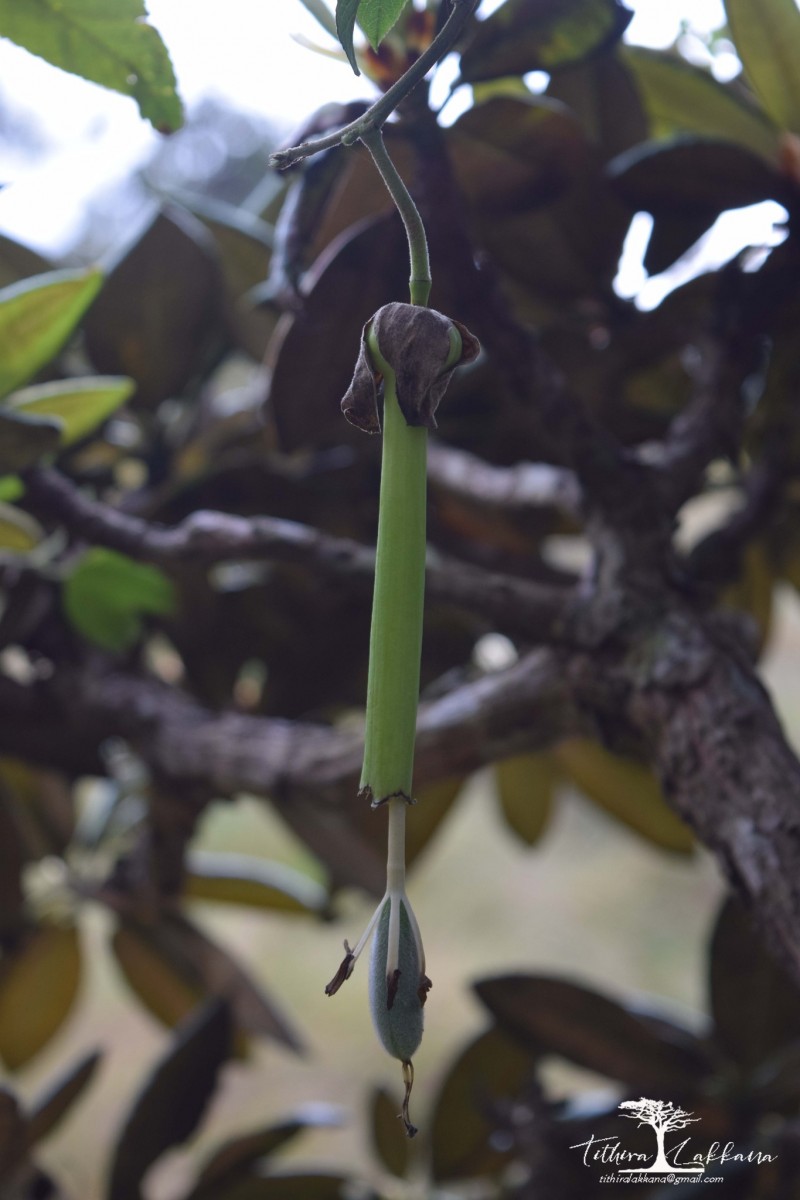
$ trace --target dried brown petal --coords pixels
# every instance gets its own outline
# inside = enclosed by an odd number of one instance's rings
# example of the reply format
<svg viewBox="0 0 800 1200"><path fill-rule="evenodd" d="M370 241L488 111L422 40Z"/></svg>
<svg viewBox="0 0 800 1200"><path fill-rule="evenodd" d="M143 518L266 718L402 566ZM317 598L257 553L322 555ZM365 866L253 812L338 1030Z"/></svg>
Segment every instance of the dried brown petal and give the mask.
<svg viewBox="0 0 800 1200"><path fill-rule="evenodd" d="M364 327L359 355L352 382L342 402L342 411L349 421L367 432L380 432L378 405L381 374L373 365L368 344L368 336L371 329L384 359L394 369L398 402L408 425L436 428L435 413L457 363L446 366L451 350L450 332L455 325L462 337L462 351L459 362L471 362L479 352L479 342L463 325L432 309L408 304L392 303L382 307Z"/></svg>
<svg viewBox="0 0 800 1200"><path fill-rule="evenodd" d="M346 954L334 977L325 987L325 994L329 996L334 995L351 975L353 971L355 962L355 956L346 940L344 943Z"/></svg>

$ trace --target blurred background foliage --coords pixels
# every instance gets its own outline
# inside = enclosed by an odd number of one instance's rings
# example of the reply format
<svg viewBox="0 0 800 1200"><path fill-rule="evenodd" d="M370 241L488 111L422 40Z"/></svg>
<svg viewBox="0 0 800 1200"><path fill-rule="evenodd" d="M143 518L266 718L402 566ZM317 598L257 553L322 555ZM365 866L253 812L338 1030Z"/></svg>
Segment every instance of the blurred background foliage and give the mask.
<svg viewBox="0 0 800 1200"><path fill-rule="evenodd" d="M368 904L350 853L270 798L174 788L121 736L94 746L94 770L55 764L34 730L0 758L0 1056L8 1074L0 1095L0 1190L4 1197L235 1200L376 1196L579 1197L607 1194L573 1148L589 1136L619 1136L616 1104L648 1090L693 1110L706 1139L778 1154L773 1165L725 1164L719 1197L791 1197L797 1192L800 1018L795 994L642 763L580 738L421 790L409 827L413 880L435 983L420 1063L420 1138L403 1141L392 1080L373 1045L357 990L334 1009L321 996L343 936L357 927ZM68 533L29 501L25 472L44 461L111 508L169 526L205 508L245 517L266 514L371 545L376 531L379 446L347 426L338 413L365 318L405 292L405 243L374 170L360 150L331 151L281 177L267 167L272 129L209 102L191 114L137 177L95 207L66 263L0 237L0 633L2 678L23 687L79 670L97 679L121 669L183 691L207 709L357 726L365 692L369 593L322 585L301 565L250 561L156 566ZM728 83L682 56L624 44L629 12L616 0L508 0L472 27L458 66L473 103L437 135L419 96L386 135L404 177L423 190L432 155L447 155L475 252L491 266L517 320L532 326L573 389L628 445L658 438L691 397L699 343L749 276L748 315L770 348L755 369L745 454L755 463L779 451L790 475L800 453L795 405L800 278L794 221L800 180L800 16L792 0L727 0L728 25L708 40L707 58L736 52L744 70ZM586 558L580 522L550 507L516 509L464 491L435 469L431 479L431 541L436 550L529 579L572 578ZM715 581L713 603L749 612L784 716L796 728L798 493L787 487L767 527L758 528ZM67 68L128 92L160 129L181 124L169 62L153 29L134 47L125 6L100 60L55 48L43 34L64 6L2 2L0 32ZM541 449L507 376L486 355L455 382L440 417L439 446L502 468L540 460ZM633 217L651 215L643 268L655 276L692 257L721 213L769 199L783 206L784 220L771 246L749 245L730 266L698 273L649 312L620 297L613 285ZM422 677L426 695L511 662L522 648L467 611L429 605ZM380 51L360 50L362 72L380 89L398 77L435 33L435 4L406 11ZM717 463L703 495L692 499L679 535L690 544L741 498L740 462ZM434 306L460 318L462 301L441 229L433 228ZM348 824L364 855L382 855L382 820L352 807ZM652 1150L647 1130L624 1129L626 1148ZM316 126L337 126L354 107L323 113ZM31 132L17 122L2 132L29 145Z"/></svg>

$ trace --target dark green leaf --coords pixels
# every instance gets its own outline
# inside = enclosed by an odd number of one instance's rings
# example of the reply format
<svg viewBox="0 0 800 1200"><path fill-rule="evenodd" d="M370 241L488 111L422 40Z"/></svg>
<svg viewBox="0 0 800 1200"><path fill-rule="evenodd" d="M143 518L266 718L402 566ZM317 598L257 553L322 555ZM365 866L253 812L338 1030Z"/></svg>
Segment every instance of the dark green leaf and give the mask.
<svg viewBox="0 0 800 1200"><path fill-rule="evenodd" d="M800 996L788 973L767 950L762 934L736 899L731 897L722 908L712 937L710 953L710 1005L716 1028L716 1039L734 1062L751 1071L777 1051L800 1039Z"/></svg>
<svg viewBox="0 0 800 1200"><path fill-rule="evenodd" d="M469 83L509 75L521 75L533 70L551 71L597 52L619 40L630 22L633 14L617 0L507 0L493 14L477 25L477 32L461 57L461 79Z"/></svg>
<svg viewBox="0 0 800 1200"><path fill-rule="evenodd" d="M9 1069L15 1070L23 1066L45 1046L60 1028L70 1012L77 994L81 971L80 945L76 928L43 925L31 933L18 949L4 957L0 966L0 1057Z"/></svg>
<svg viewBox="0 0 800 1200"><path fill-rule="evenodd" d="M711 220L727 209L742 207L768 199L786 200L786 186L780 175L766 164L764 160L742 147L730 143L685 137L669 143L648 143L624 153L609 164L608 171L616 192L632 209L648 211L657 217L662 214L692 217L708 216Z"/></svg>
<svg viewBox="0 0 800 1200"><path fill-rule="evenodd" d="M800 133L800 13L794 0L724 0L729 27L748 80L769 114L781 127Z"/></svg>
<svg viewBox="0 0 800 1200"><path fill-rule="evenodd" d="M60 422L32 418L16 413L0 409L0 473L22 471L33 465L48 455L56 453L60 445L61 427ZM9 498L6 492L5 499Z"/></svg>
<svg viewBox="0 0 800 1200"><path fill-rule="evenodd" d="M69 0L68 5L56 0L0 0L0 34L62 69L134 98L142 114L161 132L171 132L182 124L182 112L169 55L157 31L147 23L147 12L143 0L114 0L113 4L98 4L96 0Z"/></svg>
<svg viewBox="0 0 800 1200"><path fill-rule="evenodd" d="M189 898L244 905L293 913L322 913L327 909L329 900L327 890L320 884L306 875L282 864L239 854L192 852L189 857L184 889L184 894Z"/></svg>
<svg viewBox="0 0 800 1200"><path fill-rule="evenodd" d="M158 1063L137 1097L125 1122L113 1155L108 1196L110 1200L140 1200L140 1183L148 1169L166 1150L187 1140L195 1131L216 1088L219 1069L231 1055L232 1039L231 1015L227 1003L215 999L197 1010L176 1032L166 1053Z"/></svg>
<svg viewBox="0 0 800 1200"><path fill-rule="evenodd" d="M489 1009L503 1030L533 1052L556 1054L578 1065L636 1088L661 1090L668 1095L694 1089L707 1070L706 1058L699 1049L675 1044L669 1036L657 1034L650 1025L608 997L587 988L562 980L538 976L510 975L481 981L475 985L478 996Z"/></svg>
<svg viewBox="0 0 800 1200"><path fill-rule="evenodd" d="M98 1050L86 1055L75 1064L55 1082L49 1086L46 1092L35 1100L28 1117L27 1136L29 1144L34 1144L47 1136L54 1130L93 1077L103 1054Z"/></svg>
<svg viewBox="0 0 800 1200"><path fill-rule="evenodd" d="M61 422L61 444L64 448L85 437L101 424L129 398L136 388L131 380L117 377L92 377L44 383L15 391L6 400L7 408L25 415L51 419Z"/></svg>
<svg viewBox="0 0 800 1200"><path fill-rule="evenodd" d="M226 1141L206 1160L199 1173L196 1186L186 1200L202 1200L219 1189L232 1187L243 1177L256 1162L273 1154L306 1130L335 1127L341 1124L341 1116L337 1109L324 1105L309 1105L294 1116L282 1122Z"/></svg>
<svg viewBox="0 0 800 1200"><path fill-rule="evenodd" d="M680 133L689 133L738 143L775 165L778 161L779 147L778 131L768 118L737 89L717 82L707 71L691 65L679 56L627 45L620 53L622 61L632 74L642 97L650 122L650 136L671 138Z"/></svg>
<svg viewBox="0 0 800 1200"><path fill-rule="evenodd" d="M190 382L202 378L218 357L225 338L224 313L225 282L213 239L201 222L184 210L172 209L160 213L111 271L85 326L88 353L100 373L129 376L137 383L137 404L149 406L181 393Z"/></svg>
<svg viewBox="0 0 800 1200"><path fill-rule="evenodd" d="M357 63L353 43L353 37L356 18L361 0L337 0L335 18L337 35L355 74L360 76L360 70Z"/></svg>
<svg viewBox="0 0 800 1200"><path fill-rule="evenodd" d="M406 1135L400 1118L401 1108L400 1102L393 1098L385 1089L379 1087L374 1089L370 1106L370 1117L372 1144L378 1159L389 1172L399 1178L406 1178L411 1160L411 1145Z"/></svg>
<svg viewBox="0 0 800 1200"><path fill-rule="evenodd" d="M66 615L76 630L89 641L109 650L122 650L132 645L141 634L143 617L147 614L168 615L174 611L175 597L173 585L158 568L138 563L124 555L101 547L94 547L84 554L66 578L62 591L62 601Z"/></svg>
<svg viewBox="0 0 800 1200"><path fill-rule="evenodd" d="M372 46L376 50L386 35L396 23L408 0L361 0L358 10L358 24L366 35Z"/></svg>
<svg viewBox="0 0 800 1200"><path fill-rule="evenodd" d="M99 291L104 277L98 270L53 272L14 284L0 291L0 395L4 395L29 380L54 357L72 333Z"/></svg>
<svg viewBox="0 0 800 1200"><path fill-rule="evenodd" d="M466 1179L493 1174L501 1170L510 1156L491 1142L496 1128L492 1115L498 1105L516 1098L533 1073L536 1058L498 1029L490 1029L468 1044L453 1063L434 1103L431 1133L431 1168L434 1180Z"/></svg>

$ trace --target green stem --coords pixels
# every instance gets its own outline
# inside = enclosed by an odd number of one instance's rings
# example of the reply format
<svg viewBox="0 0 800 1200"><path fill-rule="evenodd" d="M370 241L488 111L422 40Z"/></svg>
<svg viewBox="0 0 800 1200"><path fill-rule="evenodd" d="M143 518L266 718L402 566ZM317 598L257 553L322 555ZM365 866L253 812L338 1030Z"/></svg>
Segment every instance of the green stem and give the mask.
<svg viewBox="0 0 800 1200"><path fill-rule="evenodd" d="M379 519L368 676L365 748L361 787L370 791L374 804L394 795L411 800L415 733L419 685L425 574L427 429L407 425L397 402L394 370L384 360L374 339L370 340L370 355L384 377L383 445Z"/></svg>
<svg viewBox="0 0 800 1200"><path fill-rule="evenodd" d="M426 234L420 214L386 148L381 130L376 128L361 134L361 140L370 153L403 221L408 241L410 266L410 300L412 304L427 306L431 287L431 273Z"/></svg>

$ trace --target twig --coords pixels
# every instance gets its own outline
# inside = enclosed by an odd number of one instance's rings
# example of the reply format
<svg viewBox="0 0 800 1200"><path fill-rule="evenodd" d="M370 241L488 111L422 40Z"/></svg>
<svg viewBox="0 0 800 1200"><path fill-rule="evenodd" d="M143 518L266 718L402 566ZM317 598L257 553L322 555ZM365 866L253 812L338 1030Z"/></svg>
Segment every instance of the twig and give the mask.
<svg viewBox="0 0 800 1200"><path fill-rule="evenodd" d="M270 157L270 164L279 169L284 169L299 161L323 150L339 145L353 145L372 130L380 129L391 114L425 76L454 46L477 4L477 0L453 0L452 10L444 26L423 53L394 85L360 117L337 131L318 139L276 152Z"/></svg>

